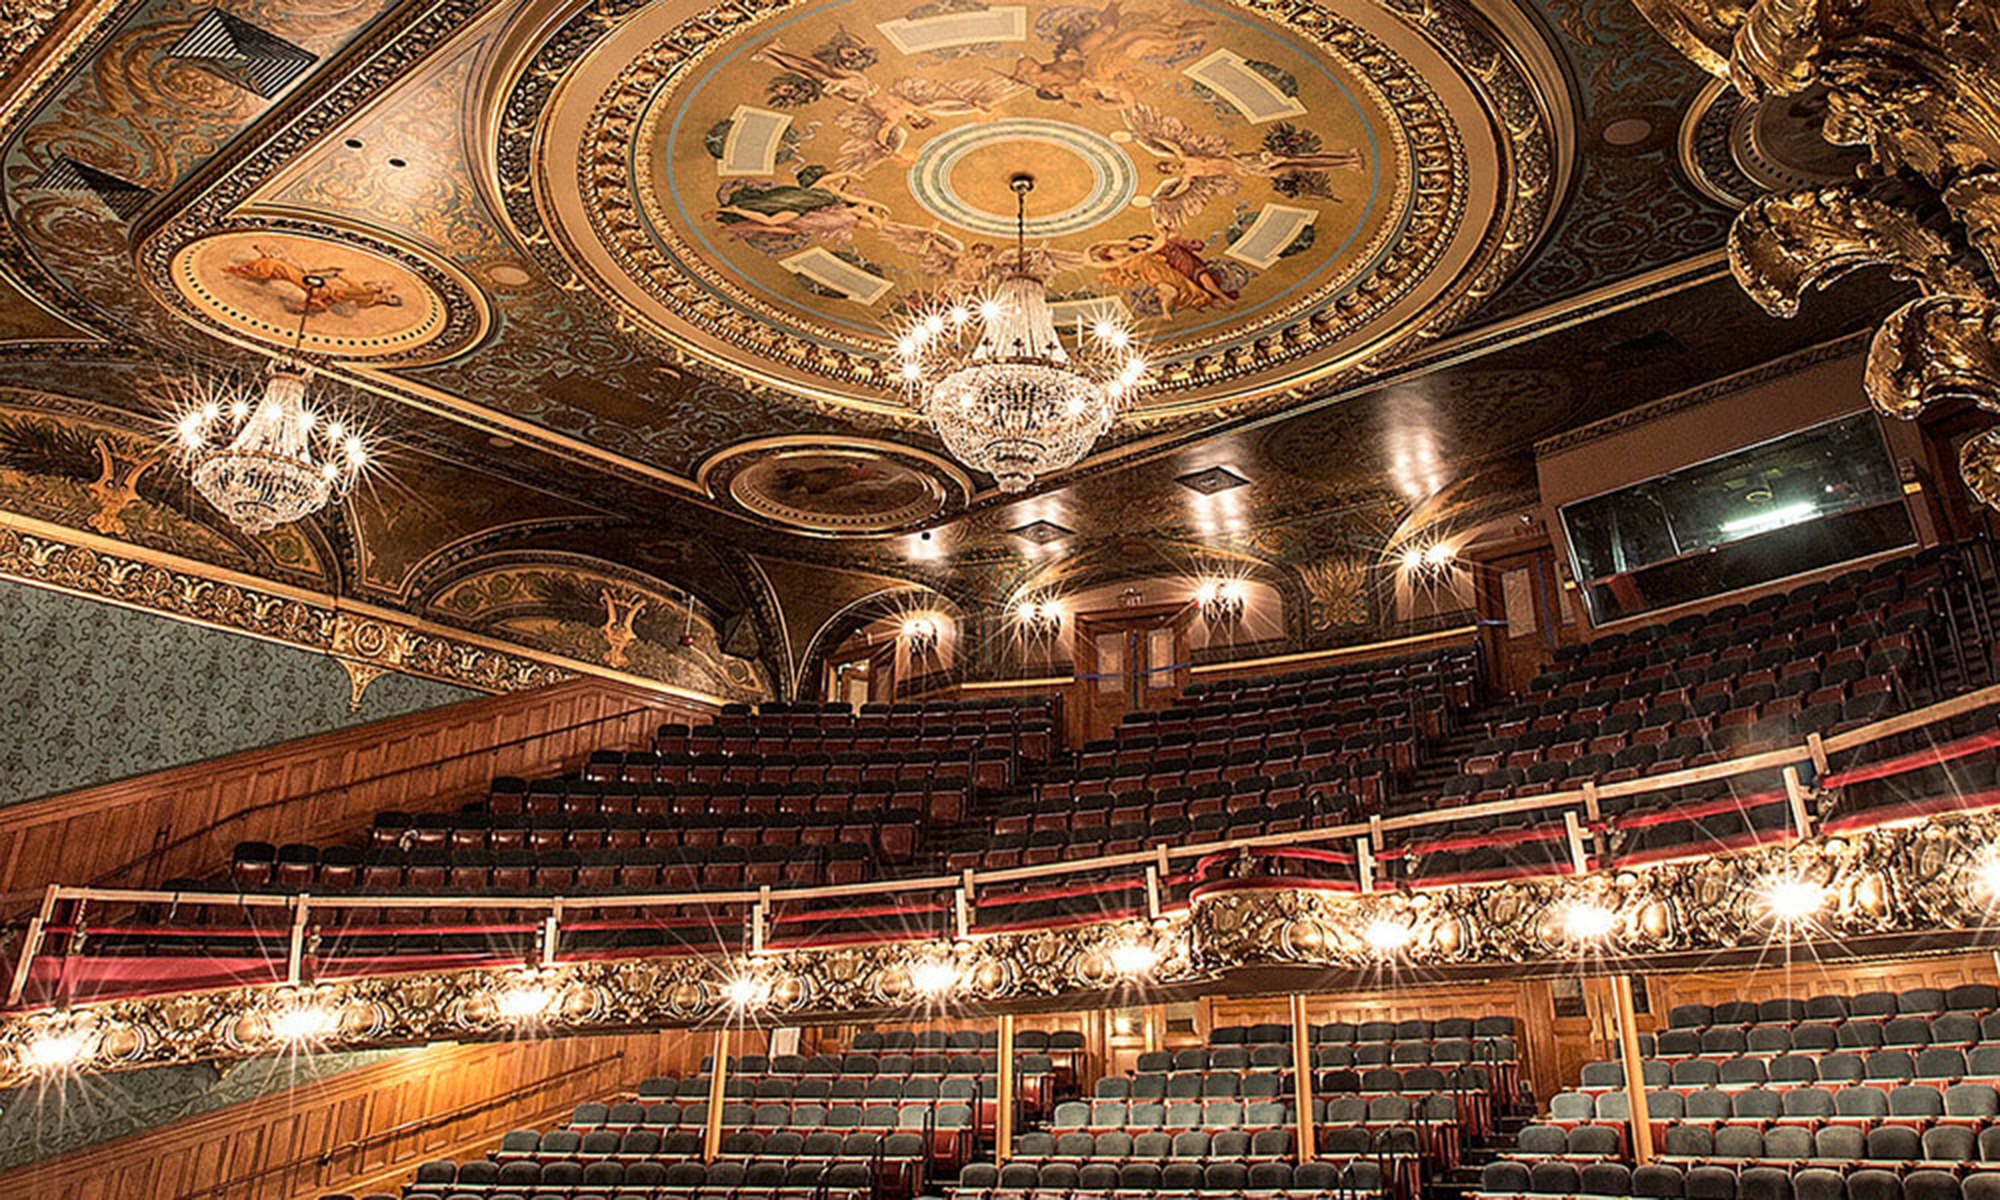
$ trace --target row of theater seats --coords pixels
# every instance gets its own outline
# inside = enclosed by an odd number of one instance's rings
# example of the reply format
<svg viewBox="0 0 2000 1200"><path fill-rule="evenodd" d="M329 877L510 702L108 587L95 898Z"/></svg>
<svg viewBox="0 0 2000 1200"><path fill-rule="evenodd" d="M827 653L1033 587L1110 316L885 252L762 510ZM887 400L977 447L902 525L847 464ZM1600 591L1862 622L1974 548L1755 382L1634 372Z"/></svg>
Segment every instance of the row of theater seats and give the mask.
<svg viewBox="0 0 2000 1200"><path fill-rule="evenodd" d="M1782 630L1802 630L1801 643L1814 648L1838 646L1841 634L1862 614L1908 626L1926 624L1941 608L1935 601L1967 572L1961 545L1935 547L1782 592L1766 594L1746 603L1721 606L1664 623L1645 625L1556 649L1552 669L1534 680L1535 689L1552 691L1581 685L1586 691L1597 678L1664 662L1677 662L1693 654L1714 654Z"/></svg>
<svg viewBox="0 0 2000 1200"><path fill-rule="evenodd" d="M1358 1160L1344 1163L1324 1162L1287 1163L1276 1161L1198 1163L1193 1161L1167 1162L1086 1163L1010 1161L999 1165L979 1163L968 1166L948 1193L959 1200L1062 1200L1081 1195L1127 1197L1137 1200L1158 1196L1184 1196L1206 1200L1247 1200L1276 1197L1322 1200L1332 1195L1366 1197L1383 1193L1383 1175L1373 1161Z"/></svg>
<svg viewBox="0 0 2000 1200"><path fill-rule="evenodd" d="M1868 1082L1884 1084L1914 1080L1949 1081L2000 1078L2000 1044L1989 1043L1972 1046L1924 1046L1920 1050L1896 1047L1869 1051L1837 1050L1800 1050L1771 1054L1749 1053L1641 1061L1647 1087L1687 1091L1711 1088L1741 1088L1769 1084L1787 1086ZM1596 1062L1584 1066L1579 1090L1585 1092L1625 1086L1622 1063Z"/></svg>
<svg viewBox="0 0 2000 1200"><path fill-rule="evenodd" d="M806 882L849 886L908 867L923 855L925 830L959 821L982 773L994 769L996 787L1013 778L1020 733L1044 727L1051 709L1039 701L1024 704L921 706L907 711L846 714L816 705L802 734L790 711L770 715L733 712L710 728L662 727L661 744L679 746L672 753L598 754L583 777L494 780L486 801L453 812L387 811L378 814L363 847L239 843L229 878L236 889L339 893L486 892L559 895L737 890ZM896 737L871 754L763 754L739 741L826 736L866 728L893 731ZM954 750L947 736L971 713L987 746ZM382 925L434 923L435 914L412 909L383 914ZM514 915L489 909L474 921L509 923ZM934 749L932 734L948 739L945 751Z"/></svg>
<svg viewBox="0 0 2000 1200"><path fill-rule="evenodd" d="M1132 1076L1106 1076L1097 1081L1091 1103L1131 1103L1285 1098L1291 1096L1292 1074L1288 1071L1249 1070L1238 1073L1225 1068L1205 1072L1139 1073ZM1312 1079L1314 1095L1324 1096L1339 1093L1374 1094L1443 1092L1488 1087L1488 1073L1466 1060L1457 1060L1458 1066L1374 1067L1363 1070L1344 1068L1322 1071Z"/></svg>
<svg viewBox="0 0 2000 1200"><path fill-rule="evenodd" d="M1418 732L1408 721L1412 706L1404 701L1363 712L1346 714L1342 719L1296 715L1268 722L1251 721L1217 726L1215 730L1162 735L1121 730L1117 737L1089 741L1079 755L1079 773L1072 779L1048 781L1037 791L1056 798L1103 779L1103 787L1196 785L1218 779L1226 782L1246 774L1295 769L1315 770L1337 760L1356 763L1356 773L1405 772L1414 764ZM1371 759L1381 764L1372 772L1358 765Z"/></svg>
<svg viewBox="0 0 2000 1200"><path fill-rule="evenodd" d="M1374 658L1365 662L1247 679L1194 680L1157 721L1176 721L1183 712L1193 716L1246 714L1277 708L1310 706L1329 699L1362 698L1389 701L1408 699L1412 694L1428 693L1444 697L1449 704L1470 704L1478 685L1479 661L1475 649L1457 646L1443 651L1422 652L1391 658Z"/></svg>
<svg viewBox="0 0 2000 1200"><path fill-rule="evenodd" d="M824 1160L679 1162L599 1160L588 1163L565 1161L542 1163L520 1160L501 1165L486 1160L457 1163L441 1161L424 1164L404 1193L405 1200L694 1200L866 1200L876 1196L907 1198L915 1194L910 1185L883 1186L883 1174L897 1171L904 1163L878 1155L868 1159L833 1158Z"/></svg>
<svg viewBox="0 0 2000 1200"><path fill-rule="evenodd" d="M1489 1164L1483 1171L1477 1195L1485 1200L1513 1200L1517 1198L1632 1197L1642 1200L2000 1200L2000 1171L1980 1171L1961 1176L1951 1171L1924 1167L1905 1173L1864 1165L1736 1168L1714 1164L1687 1168L1662 1162L1634 1168L1615 1162L1578 1164L1551 1160L1531 1165L1506 1160Z"/></svg>
<svg viewBox="0 0 2000 1200"><path fill-rule="evenodd" d="M1986 1014L2000 1009L2000 987L1987 984L1962 984L1947 988L1921 987L1898 992L1875 991L1849 996L1825 994L1804 998L1776 998L1759 1001L1728 1001L1717 1004L1683 1003L1669 1009L1667 1028L1700 1031L1714 1026L1747 1026L1766 1024L1860 1020L1883 1020L1898 1016L1930 1016L1949 1013Z"/></svg>

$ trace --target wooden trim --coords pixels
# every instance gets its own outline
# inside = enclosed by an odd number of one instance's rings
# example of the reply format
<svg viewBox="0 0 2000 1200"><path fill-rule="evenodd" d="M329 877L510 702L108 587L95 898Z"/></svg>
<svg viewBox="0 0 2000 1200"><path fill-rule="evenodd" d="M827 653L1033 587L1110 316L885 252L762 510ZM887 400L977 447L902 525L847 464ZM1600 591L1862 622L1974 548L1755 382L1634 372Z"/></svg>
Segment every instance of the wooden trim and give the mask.
<svg viewBox="0 0 2000 1200"><path fill-rule="evenodd" d="M147 1197L159 1200L222 1197L232 1200L297 1200L340 1189L359 1195L371 1183L392 1191L424 1160L477 1156L507 1128L559 1122L576 1102L626 1092L647 1076L689 1070L698 1059L695 1036L652 1033L595 1038L556 1038L420 1048L360 1068L65 1153L0 1175L0 1195L38 1200L101 1200L105 1197ZM440 1124L427 1118L456 1113L456 1118Z"/></svg>
<svg viewBox="0 0 2000 1200"><path fill-rule="evenodd" d="M550 774L600 748L644 744L660 721L706 717L710 711L648 691L598 679L579 678L544 688L463 702L142 775L10 807L0 835L0 911L17 910L51 882L86 880L144 886L177 876L201 877L220 869L237 841L333 840L360 832L379 809L442 806L451 800L484 793L495 776Z"/></svg>
<svg viewBox="0 0 2000 1200"><path fill-rule="evenodd" d="M1189 673L1197 675L1218 674L1257 670L1300 663L1331 661L1342 658L1366 656L1421 643L1440 643L1470 638L1478 632L1477 625L1467 625L1434 632L1352 646L1260 658L1206 663L1192 667Z"/></svg>

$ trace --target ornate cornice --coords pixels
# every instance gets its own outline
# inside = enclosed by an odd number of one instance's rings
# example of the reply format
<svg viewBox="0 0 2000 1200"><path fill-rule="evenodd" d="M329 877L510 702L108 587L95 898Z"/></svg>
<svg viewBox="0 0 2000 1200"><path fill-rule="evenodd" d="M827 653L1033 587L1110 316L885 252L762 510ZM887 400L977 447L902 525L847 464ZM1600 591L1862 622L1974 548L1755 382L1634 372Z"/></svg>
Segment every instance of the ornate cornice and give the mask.
<svg viewBox="0 0 2000 1200"><path fill-rule="evenodd" d="M1860 354L1871 334L1861 331L1802 349L1756 367L1691 388L1543 440L1535 443L1535 455L1542 457L1594 442L1682 411L1700 406L1716 399L1798 373L1825 362Z"/></svg>
<svg viewBox="0 0 2000 1200"><path fill-rule="evenodd" d="M587 673L717 706L724 700L656 681L443 628L382 609L350 603L66 529L12 513L0 512L0 577L330 655L358 664L436 679L493 693L522 691Z"/></svg>
<svg viewBox="0 0 2000 1200"><path fill-rule="evenodd" d="M519 969L460 970L156 997L16 1014L0 1024L0 1087L30 1076L27 1046L47 1034L77 1038L91 1070L224 1059L299 1049L276 1034L282 1014L310 1005L325 1023L310 1048L328 1050L536 1034L590 1034L645 1027L689 1027L726 1021L781 1024L934 1015L940 1008L987 1010L1095 1002L1142 987L1148 996L1214 990L1239 972L1308 971L1323 985L1393 969L1412 977L1620 970L1641 958L1648 964L1723 965L1785 944L1795 953L1837 958L1863 948L1932 946L1976 937L1991 921L1992 850L2000 815L1988 810L1686 861L1563 877L1363 895L1280 877L1234 874L1197 887L1186 906L1153 920L1129 919L969 936L953 941L889 939L869 944L774 949L749 956L701 954L559 963L528 974ZM1809 916L1780 918L1765 905L1773 880L1798 884L1825 900ZM503 1017L502 996L522 986L541 990L544 1001L530 1027ZM1586 906L1609 933L1580 936L1573 914Z"/></svg>

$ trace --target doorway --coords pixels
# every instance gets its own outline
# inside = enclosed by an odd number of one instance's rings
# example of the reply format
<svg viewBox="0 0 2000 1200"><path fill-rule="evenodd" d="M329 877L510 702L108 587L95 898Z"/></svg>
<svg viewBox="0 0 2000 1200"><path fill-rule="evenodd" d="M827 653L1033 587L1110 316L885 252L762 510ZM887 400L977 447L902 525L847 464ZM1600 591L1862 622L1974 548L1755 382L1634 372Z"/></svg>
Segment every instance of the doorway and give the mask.
<svg viewBox="0 0 2000 1200"><path fill-rule="evenodd" d="M1084 688L1085 738L1110 737L1127 712L1165 708L1171 704L1185 686L1190 651L1188 629L1192 609L1186 604L1156 605L1099 613L1079 614L1076 673Z"/></svg>

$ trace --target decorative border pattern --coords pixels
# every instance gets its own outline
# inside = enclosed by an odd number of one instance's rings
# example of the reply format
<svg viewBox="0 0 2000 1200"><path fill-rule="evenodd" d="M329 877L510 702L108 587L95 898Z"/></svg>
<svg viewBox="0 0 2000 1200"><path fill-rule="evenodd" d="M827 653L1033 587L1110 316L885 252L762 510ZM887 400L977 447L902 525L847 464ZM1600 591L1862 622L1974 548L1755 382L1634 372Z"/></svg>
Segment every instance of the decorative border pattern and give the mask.
<svg viewBox="0 0 2000 1200"><path fill-rule="evenodd" d="M527 690L575 677L575 672L520 655L429 632L384 617L359 615L264 589L107 552L76 542L0 524L0 577L74 593L389 669L497 693Z"/></svg>
<svg viewBox="0 0 2000 1200"><path fill-rule="evenodd" d="M1571 449L1739 391L1804 371L1821 363L1861 354L1873 331L1858 331L1799 351L1753 368L1662 398L1593 423L1537 442L1534 448L1537 457Z"/></svg>
<svg viewBox="0 0 2000 1200"><path fill-rule="evenodd" d="M549 1003L532 1028L543 1035L740 1022L850 1021L867 1014L921 1015L940 1001L921 992L917 979L947 969L953 1005L1003 1008L1053 999L1085 1004L1142 981L1156 997L1164 989L1198 990L1245 969L1375 972L1388 968L1483 974L1625 969L1631 957L1717 962L1765 953L1774 940L1836 956L1872 938L1922 938L1932 942L1977 934L1993 919L1985 884L2000 814L1990 810L1682 862L1572 876L1412 892L1338 893L1280 878L1236 877L1197 890L1186 908L1151 921L1128 919L964 938L777 950L747 957L695 954L556 964L539 972L479 969L156 997L13 1015L0 1024L0 1087L29 1077L27 1046L49 1033L78 1038L92 1070L242 1058L291 1048L274 1033L281 1015L309 1004L328 1016L314 1048L330 1050L518 1035L523 1027L503 1017L502 997L522 985L546 990ZM1763 887L1774 880L1799 881L1825 897L1824 907L1805 922L1782 927L1762 908ZM1584 904L1600 911L1608 935L1580 942L1567 915ZM1392 951L1376 931L1386 921L1407 933Z"/></svg>
<svg viewBox="0 0 2000 1200"><path fill-rule="evenodd" d="M1553 120L1527 70L1477 14L1456 4L1384 5L1394 15L1420 31L1444 56L1461 67L1467 84L1486 100L1504 159L1505 190L1471 266L1442 304L1420 316L1394 343L1373 348L1376 359L1393 359L1438 336L1489 298L1533 247L1557 200ZM652 330L651 321L597 294L575 270L560 244L561 232L544 223L540 192L551 183L538 170L533 150L544 116L568 73L647 0L610 0L580 13L552 33L527 59L502 107L495 158L502 199L517 236L551 277L613 319ZM1189 357L1162 370L1162 393L1206 387L1257 374L1302 356L1349 331L1352 305L1335 304L1307 313L1308 304L1258 337ZM706 11L663 37L607 96L624 101L649 92L736 30L767 15L771 5L729 2ZM742 328L715 326L711 331L765 356L841 382L874 403L888 391L874 354L831 350L777 332L744 316ZM1343 19L1308 0L1245 4L1263 17L1336 51L1355 52L1363 36ZM1391 59L1369 69L1391 71L1394 93L1420 88L1429 106L1426 125L1447 139L1424 144L1414 157L1423 171L1445 164L1461 177L1463 152L1429 89ZM1280 384L1256 397L1194 411L1163 404L1163 412L1131 414L1134 421L1157 423L1279 406L1297 401L1301 390ZM625 265L650 290L694 302L702 286L684 274L685 264L663 260ZM1420 221L1431 233L1458 222L1465 196L1456 188L1442 206L1420 207ZM592 120L593 129L622 145L633 118L601 107ZM670 357L709 373L718 369L668 342ZM594 220L632 220L631 208L621 200L614 213L595 205ZM758 389L796 405L800 396L759 380ZM632 252L631 239L612 235L605 243L621 255Z"/></svg>

